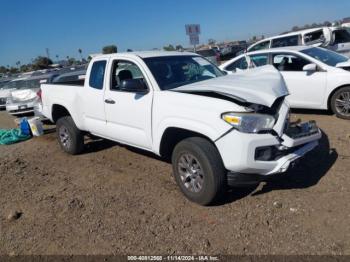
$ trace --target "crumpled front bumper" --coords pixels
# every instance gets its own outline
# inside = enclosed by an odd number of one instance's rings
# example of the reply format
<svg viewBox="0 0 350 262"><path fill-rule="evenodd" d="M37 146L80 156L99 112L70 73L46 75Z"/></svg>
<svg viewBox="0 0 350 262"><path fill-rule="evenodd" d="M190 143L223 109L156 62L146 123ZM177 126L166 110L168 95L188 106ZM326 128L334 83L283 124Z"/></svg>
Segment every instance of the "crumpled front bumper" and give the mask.
<svg viewBox="0 0 350 262"><path fill-rule="evenodd" d="M217 140L215 143L221 155L224 165L229 172L247 174L257 174L266 176L278 173L282 173L286 171L294 161L302 157L313 149L318 145L318 141L322 135L320 129L313 123L313 129L308 132L304 132L300 137L286 133L286 124L288 120L288 115L289 108L287 104L284 104L279 111L280 116L274 128L274 133L256 134L244 133L234 130ZM276 155L268 159L262 159L256 156L259 149L270 148L276 151Z"/></svg>
<svg viewBox="0 0 350 262"><path fill-rule="evenodd" d="M268 175L285 172L293 162L313 149L318 145L318 141L322 135L319 129L317 133L310 136L305 140L303 144L293 147L289 147L277 137L271 134L245 134L234 130L220 139L215 143L220 153L226 169L232 172L254 174ZM259 148L263 148L267 147L282 148L278 151L283 154L284 151L289 153L275 160L271 160L265 161L256 159L256 152ZM297 138L292 140L296 142Z"/></svg>

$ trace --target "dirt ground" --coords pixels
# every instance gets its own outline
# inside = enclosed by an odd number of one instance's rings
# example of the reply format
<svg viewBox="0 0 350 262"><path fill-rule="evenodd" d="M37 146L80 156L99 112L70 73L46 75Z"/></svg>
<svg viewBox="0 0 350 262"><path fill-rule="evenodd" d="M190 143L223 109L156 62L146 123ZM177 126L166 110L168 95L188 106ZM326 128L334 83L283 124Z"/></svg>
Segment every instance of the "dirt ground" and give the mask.
<svg viewBox="0 0 350 262"><path fill-rule="evenodd" d="M84 153L78 156L70 156L60 150L54 133L13 145L0 147L0 254L148 254L152 255L191 254L350 254L350 121L341 120L322 112L295 112L292 117L304 120L315 119L324 132L320 146L300 162L298 166L287 174L254 188L234 189L227 193L225 201L215 206L202 207L187 201L178 189L171 175L171 165L152 155L104 140L90 141ZM13 119L4 112L0 112L0 128L14 127ZM13 212L17 218L8 219Z"/></svg>

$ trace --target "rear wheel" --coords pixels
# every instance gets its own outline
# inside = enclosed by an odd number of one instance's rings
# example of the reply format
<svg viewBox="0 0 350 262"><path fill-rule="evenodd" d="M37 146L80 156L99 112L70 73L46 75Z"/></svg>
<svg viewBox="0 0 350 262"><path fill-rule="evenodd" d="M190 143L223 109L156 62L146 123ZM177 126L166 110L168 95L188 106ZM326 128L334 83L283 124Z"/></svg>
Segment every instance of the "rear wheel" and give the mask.
<svg viewBox="0 0 350 262"><path fill-rule="evenodd" d="M73 120L70 116L66 116L59 119L56 124L56 128L57 138L60 145L63 150L68 153L73 155L78 154L82 152L84 147L84 137L83 132L78 129L75 124Z"/></svg>
<svg viewBox="0 0 350 262"><path fill-rule="evenodd" d="M337 117L350 120L350 87L343 87L336 91L333 95L331 99L331 108L333 112L334 113L335 113Z"/></svg>
<svg viewBox="0 0 350 262"><path fill-rule="evenodd" d="M192 201L202 205L208 205L219 199L225 191L226 187L226 171L224 167L219 153L214 145L206 139L199 137L191 137L193 138L188 138L178 143L175 148L172 155L173 172L176 182L185 196Z"/></svg>

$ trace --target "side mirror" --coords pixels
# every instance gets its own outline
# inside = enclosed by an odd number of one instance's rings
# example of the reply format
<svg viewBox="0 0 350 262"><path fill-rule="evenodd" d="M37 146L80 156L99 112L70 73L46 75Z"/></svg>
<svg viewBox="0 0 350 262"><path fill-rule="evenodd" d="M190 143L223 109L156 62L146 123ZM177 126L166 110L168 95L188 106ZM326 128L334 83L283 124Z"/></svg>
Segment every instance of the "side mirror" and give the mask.
<svg viewBox="0 0 350 262"><path fill-rule="evenodd" d="M142 79L127 79L129 80L124 80L121 82L120 89L121 91L128 92L141 93L145 93L149 90L148 89L146 85Z"/></svg>
<svg viewBox="0 0 350 262"><path fill-rule="evenodd" d="M309 63L311 64L308 64L303 67L303 71L311 72L312 71L316 71L317 69L317 65L313 63Z"/></svg>

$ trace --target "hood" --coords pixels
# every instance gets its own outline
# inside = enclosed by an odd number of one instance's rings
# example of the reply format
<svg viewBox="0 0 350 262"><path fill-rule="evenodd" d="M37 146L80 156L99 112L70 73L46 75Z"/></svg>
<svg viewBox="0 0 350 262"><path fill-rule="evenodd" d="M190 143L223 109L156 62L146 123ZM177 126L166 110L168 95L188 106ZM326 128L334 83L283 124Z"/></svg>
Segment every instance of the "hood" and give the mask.
<svg viewBox="0 0 350 262"><path fill-rule="evenodd" d="M31 100L37 97L35 90L31 89L26 89L24 90L17 90L12 92L11 95L12 99L15 101L26 101Z"/></svg>
<svg viewBox="0 0 350 262"><path fill-rule="evenodd" d="M281 74L271 65L264 66L242 72L238 72L234 74L203 81L175 88L171 91L195 93L204 93L213 92L242 102L258 104L271 107L277 98L288 95L289 93Z"/></svg>

